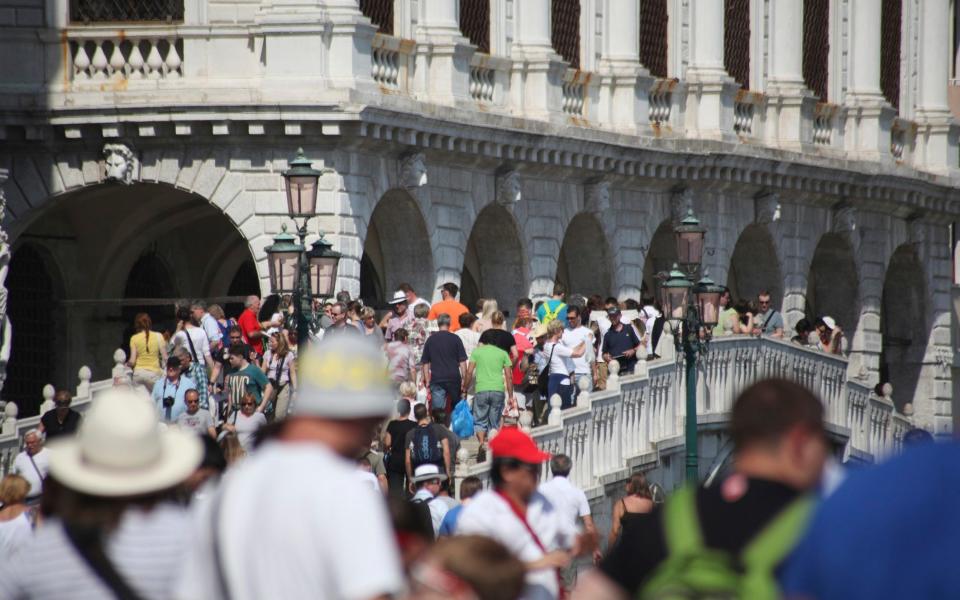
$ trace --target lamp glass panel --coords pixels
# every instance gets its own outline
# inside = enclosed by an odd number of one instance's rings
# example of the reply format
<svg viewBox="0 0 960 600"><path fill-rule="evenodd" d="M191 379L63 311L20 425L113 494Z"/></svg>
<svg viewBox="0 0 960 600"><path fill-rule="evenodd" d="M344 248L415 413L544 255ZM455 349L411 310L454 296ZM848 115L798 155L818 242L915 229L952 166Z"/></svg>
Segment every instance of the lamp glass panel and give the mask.
<svg viewBox="0 0 960 600"><path fill-rule="evenodd" d="M271 285L275 293L289 293L294 292L296 281L299 253L295 252L274 252L269 254L268 262Z"/></svg>
<svg viewBox="0 0 960 600"><path fill-rule="evenodd" d="M719 301L720 293L711 291L709 292L701 292L697 294L700 307L701 320L706 327L714 327L718 323L719 317Z"/></svg>
<svg viewBox="0 0 960 600"><path fill-rule="evenodd" d="M290 214L297 217L312 216L315 214L317 193L317 177L308 175L306 176L291 176L287 178L287 187L288 209Z"/></svg>
<svg viewBox="0 0 960 600"><path fill-rule="evenodd" d="M669 297L669 305L670 309L667 313L667 318L674 320L683 320L687 302L688 287L666 287L666 292ZM667 303L664 306L666 312Z"/></svg>
<svg viewBox="0 0 960 600"><path fill-rule="evenodd" d="M678 263L685 265L699 265L702 259L704 236L706 235L701 231L693 231L689 232L681 232L676 234Z"/></svg>
<svg viewBox="0 0 960 600"><path fill-rule="evenodd" d="M310 281L312 294L315 296L332 297L334 293L339 260L339 257L310 258Z"/></svg>

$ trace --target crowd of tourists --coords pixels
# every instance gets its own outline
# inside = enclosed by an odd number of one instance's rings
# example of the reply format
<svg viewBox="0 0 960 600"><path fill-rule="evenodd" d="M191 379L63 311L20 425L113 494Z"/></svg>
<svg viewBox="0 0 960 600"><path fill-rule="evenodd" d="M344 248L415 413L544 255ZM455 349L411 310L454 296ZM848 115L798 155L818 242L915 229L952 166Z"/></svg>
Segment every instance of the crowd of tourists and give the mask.
<svg viewBox="0 0 960 600"><path fill-rule="evenodd" d="M606 365L615 361L626 374L641 360L656 360L662 317L652 301L647 307L597 298L566 298L562 285L542 304L520 301L511 325L494 300L485 300L478 315L458 302L456 285L444 284L441 301L431 306L403 285L385 316L342 298L321 308L301 353L289 314L262 315L259 297L250 297L237 321L224 319L220 308L199 303L177 310L181 326L169 337L153 331L148 315L138 315L130 352L130 375L102 394L81 417L61 390L0 485L0 598L244 599L271 598L547 598L710 597L775 598L941 597L954 588L954 569L931 567L955 530L950 515L916 510L919 501L950 511L960 487L937 479L960 459L950 444L921 444L885 466L838 476L820 402L808 389L784 380L764 380L743 391L733 404L729 434L736 449L729 470L707 486L683 487L669 498L641 472L633 473L608 507L591 502L570 476L576 467L568 456L541 451L528 429L549 418L549 397L560 396L560 410L576 405L579 390L603 389ZM783 322L763 293L745 329L733 324L723 334L783 335ZM463 474L466 442L472 435L488 481ZM905 562L912 567L928 561L925 578L897 577ZM910 537L888 524L912 510ZM862 556L873 557L870 569L854 563Z"/></svg>

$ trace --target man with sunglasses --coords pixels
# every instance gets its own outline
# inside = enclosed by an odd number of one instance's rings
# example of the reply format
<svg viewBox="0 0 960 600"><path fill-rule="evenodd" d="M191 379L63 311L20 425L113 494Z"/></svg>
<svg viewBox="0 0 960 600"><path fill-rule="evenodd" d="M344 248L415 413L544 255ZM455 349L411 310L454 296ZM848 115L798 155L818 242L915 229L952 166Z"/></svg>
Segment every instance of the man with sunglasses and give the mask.
<svg viewBox="0 0 960 600"><path fill-rule="evenodd" d="M584 545L573 524L564 519L557 507L536 490L543 463L551 458L550 454L539 450L532 438L516 427L505 427L489 444L493 459L490 472L493 488L480 493L463 509L457 522L456 533L485 535L503 544L523 562L526 570L524 598L556 598L560 596L561 582L559 569L567 566Z"/></svg>
<svg viewBox="0 0 960 600"><path fill-rule="evenodd" d="M771 302L771 294L767 291L762 291L758 296L758 312L753 319L753 327L752 332L754 336L764 335L782 339L783 337L784 323L783 318L781 313L773 308Z"/></svg>
<svg viewBox="0 0 960 600"><path fill-rule="evenodd" d="M588 392L593 390L592 365L595 359L594 343L595 339L591 329L583 325L581 317L583 309L578 305L574 304L567 307L567 326L561 338L564 345L570 348L577 348L582 342L587 350L582 356L573 358L574 372L574 396L580 392L579 382L584 379L589 383Z"/></svg>
<svg viewBox="0 0 960 600"><path fill-rule="evenodd" d="M70 408L72 397L68 390L58 390L54 397L55 408L43 414L41 418L39 429L45 436L49 440L61 435L69 435L76 432L80 424L82 418L79 412Z"/></svg>

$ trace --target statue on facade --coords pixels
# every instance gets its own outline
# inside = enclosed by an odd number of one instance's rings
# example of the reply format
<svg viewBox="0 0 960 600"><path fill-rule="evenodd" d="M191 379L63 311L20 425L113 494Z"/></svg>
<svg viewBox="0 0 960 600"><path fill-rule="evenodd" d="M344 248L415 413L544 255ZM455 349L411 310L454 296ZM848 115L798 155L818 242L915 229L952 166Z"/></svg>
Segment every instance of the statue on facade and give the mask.
<svg viewBox="0 0 960 600"><path fill-rule="evenodd" d="M755 207L755 222L759 224L771 224L780 220L781 216L780 194L773 192L765 192L754 197Z"/></svg>
<svg viewBox="0 0 960 600"><path fill-rule="evenodd" d="M120 143L106 143L103 148L103 153L105 161L105 167L106 179L109 181L117 181L126 184L130 184L134 178L136 163L137 162L133 152L127 145Z"/></svg>
<svg viewBox="0 0 960 600"><path fill-rule="evenodd" d="M610 207L610 198L609 183L605 181L598 181L587 185L586 190L586 206L588 211L596 215L600 215L608 211Z"/></svg>
<svg viewBox="0 0 960 600"><path fill-rule="evenodd" d="M506 207L510 207L516 204L521 200L522 194L522 187L519 175L516 170L510 170L503 173L497 177L496 188L496 199L499 204Z"/></svg>
<svg viewBox="0 0 960 600"><path fill-rule="evenodd" d="M427 171L425 157L423 153L413 153L402 158L400 165L400 182L402 186L407 189L412 189L422 187L427 184Z"/></svg>

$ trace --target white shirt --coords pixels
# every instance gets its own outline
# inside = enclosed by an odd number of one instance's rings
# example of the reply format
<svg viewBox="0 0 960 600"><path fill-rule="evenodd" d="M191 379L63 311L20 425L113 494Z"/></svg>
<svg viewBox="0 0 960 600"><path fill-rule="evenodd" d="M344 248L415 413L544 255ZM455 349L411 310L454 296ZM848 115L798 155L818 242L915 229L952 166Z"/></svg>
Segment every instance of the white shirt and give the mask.
<svg viewBox="0 0 960 600"><path fill-rule="evenodd" d="M573 350L561 342L554 344L549 342L544 344L544 355L550 359L550 375L556 375L561 374L568 375L574 372L574 364L572 358ZM562 385L568 385L569 381L562 383Z"/></svg>
<svg viewBox="0 0 960 600"><path fill-rule="evenodd" d="M591 512L588 501L584 492L576 487L565 476L556 476L539 486L538 491L557 507L558 511L566 521L575 528L579 518L590 516Z"/></svg>
<svg viewBox="0 0 960 600"><path fill-rule="evenodd" d="M449 505L437 498L433 496L431 492L424 488L422 488L416 492L412 498L413 501L421 501L427 503L430 513L435 536L439 535L439 529L444 517L449 510Z"/></svg>
<svg viewBox="0 0 960 600"><path fill-rule="evenodd" d="M585 353L580 357L572 359L575 374L592 374L593 350L594 339L593 332L588 328L582 325L574 329L566 329L562 336L562 340L563 344L572 349L576 348L581 342L585 343Z"/></svg>
<svg viewBox="0 0 960 600"><path fill-rule="evenodd" d="M188 329L184 329L178 332L172 337L173 348L182 347L188 351L194 357L194 349L196 353L195 359L201 366L205 366L210 357L210 350L207 335L203 329L198 327L193 327ZM193 344L193 350L187 340L188 334Z"/></svg>
<svg viewBox="0 0 960 600"><path fill-rule="evenodd" d="M28 497L33 497L37 496L42 492L43 486L43 478L45 478L49 469L49 453L45 448L41 448L41 450L32 456L33 462L25 449L16 456L13 465L13 472L25 478L30 485L30 489L28 493Z"/></svg>
<svg viewBox="0 0 960 600"><path fill-rule="evenodd" d="M533 562L543 557L544 553L506 501L494 491L486 490L473 497L470 503L464 506L457 521L456 534L476 534L489 536L503 544L522 562ZM543 494L535 493L527 509L527 520L530 526L548 552L572 547L577 532L566 523L554 505ZM555 599L560 595L556 571L550 568L527 572L525 579L526 585L522 598L526 600Z"/></svg>
<svg viewBox="0 0 960 600"><path fill-rule="evenodd" d="M208 313L205 312L201 319L200 324L208 340L208 344L221 341L222 339L222 334L219 325L214 317Z"/></svg>
<svg viewBox="0 0 960 600"><path fill-rule="evenodd" d="M644 321L647 339L646 347L647 355L652 354L654 350L653 345L653 337L652 333L656 319L660 317L661 313L654 307L650 305L646 305L640 312L640 316Z"/></svg>
<svg viewBox="0 0 960 600"><path fill-rule="evenodd" d="M607 332L611 326L611 322L604 312L595 311L595 312L591 314L591 320L595 321L598 325L599 330L601 339Z"/></svg>
<svg viewBox="0 0 960 600"><path fill-rule="evenodd" d="M214 502L219 502L219 545L224 569L233 600L322 598L359 599L399 593L405 585L383 497L359 479L356 464L332 453L326 446L308 442L291 443L271 442L230 470L208 503L197 506L196 523L197 537L189 552L180 558L185 570L173 598L180 600L198 600L219 597L212 541L211 516Z"/></svg>
<svg viewBox="0 0 960 600"><path fill-rule="evenodd" d="M468 357L479 344L480 333L476 332L469 328L459 328L454 334L458 336L463 343L467 355Z"/></svg>
<svg viewBox="0 0 960 600"><path fill-rule="evenodd" d="M376 476L371 472L357 469L357 478L365 485L370 487L374 491L380 493L380 488L379 481Z"/></svg>
<svg viewBox="0 0 960 600"><path fill-rule="evenodd" d="M164 600L172 597L174 583L185 564L184 559L192 537L190 514L181 507L166 503L147 511L128 509L121 518L117 529L106 535L105 553L121 575L144 600ZM113 600L115 596L90 568L69 542L59 521L49 520L35 531L34 539L11 560L0 560L0 598L42 600Z"/></svg>
<svg viewBox="0 0 960 600"><path fill-rule="evenodd" d="M238 440L242 448L248 453L252 451L253 447L253 439L256 431L267 424L266 416L261 412L255 412L248 417L241 412L236 413L236 419L234 423Z"/></svg>
<svg viewBox="0 0 960 600"><path fill-rule="evenodd" d="M21 551L31 540L33 531L31 521L26 511L15 518L4 522L0 522L0 562L6 561L11 559Z"/></svg>

